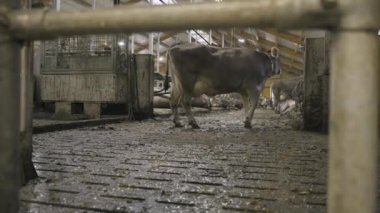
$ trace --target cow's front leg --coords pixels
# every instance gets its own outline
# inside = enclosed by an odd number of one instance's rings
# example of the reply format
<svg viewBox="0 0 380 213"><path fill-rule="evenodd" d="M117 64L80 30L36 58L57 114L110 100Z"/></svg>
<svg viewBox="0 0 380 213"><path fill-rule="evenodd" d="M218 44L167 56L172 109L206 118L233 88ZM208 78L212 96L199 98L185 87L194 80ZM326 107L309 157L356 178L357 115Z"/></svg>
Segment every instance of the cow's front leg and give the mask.
<svg viewBox="0 0 380 213"><path fill-rule="evenodd" d="M243 106L245 114L243 115L246 117L248 116L249 108L250 110L250 105L249 98L247 94L241 94L243 101Z"/></svg>
<svg viewBox="0 0 380 213"><path fill-rule="evenodd" d="M183 126L180 121L178 111L178 105L174 106L176 107L172 107L173 117L173 122L175 127L183 127Z"/></svg>
<svg viewBox="0 0 380 213"><path fill-rule="evenodd" d="M255 89L256 90L249 91L248 94L248 100L249 106L244 123L244 127L247 128L252 128L252 124L251 123L254 113L255 110L257 105L260 93L261 92Z"/></svg>
<svg viewBox="0 0 380 213"><path fill-rule="evenodd" d="M184 100L184 106L186 113L186 114L188 118L188 124L193 127L192 128L196 129L200 128L195 119L193 113L191 109L191 97L185 97Z"/></svg>

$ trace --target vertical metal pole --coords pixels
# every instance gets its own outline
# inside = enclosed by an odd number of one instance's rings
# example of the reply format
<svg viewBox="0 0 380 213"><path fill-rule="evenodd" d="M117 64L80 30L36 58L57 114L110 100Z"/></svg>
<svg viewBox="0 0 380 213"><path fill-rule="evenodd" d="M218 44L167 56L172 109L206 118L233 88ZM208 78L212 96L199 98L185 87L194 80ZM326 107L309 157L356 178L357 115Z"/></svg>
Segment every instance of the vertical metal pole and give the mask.
<svg viewBox="0 0 380 213"><path fill-rule="evenodd" d="M192 43L192 31L190 30L187 31L188 35L187 33L188 37L188 43Z"/></svg>
<svg viewBox="0 0 380 213"><path fill-rule="evenodd" d="M61 9L61 0L55 0L55 9L58 11L62 10Z"/></svg>
<svg viewBox="0 0 380 213"><path fill-rule="evenodd" d="M222 44L222 48L226 47L225 46L225 36L223 32L221 36Z"/></svg>
<svg viewBox="0 0 380 213"><path fill-rule="evenodd" d="M232 29L231 32L231 36L230 47L233 47L233 42L234 44L233 40L234 42L234 29Z"/></svg>
<svg viewBox="0 0 380 213"><path fill-rule="evenodd" d="M380 113L379 111L378 113L378 130L379 128L378 137L379 142L380 140ZM378 67L378 87L380 87L380 67ZM380 52L380 31L379 29L378 36L378 49ZM377 107L379 110L380 111L380 92L378 92L378 105Z"/></svg>
<svg viewBox="0 0 380 213"><path fill-rule="evenodd" d="M156 72L159 73L160 69L159 71L160 65L160 34L159 32L157 36L156 51Z"/></svg>
<svg viewBox="0 0 380 213"><path fill-rule="evenodd" d="M93 0L92 3L92 8L95 9L96 7L96 0Z"/></svg>
<svg viewBox="0 0 380 213"><path fill-rule="evenodd" d="M329 164L328 212L333 213L337 212L354 213L360 212L365 213L375 212L376 200L378 137L379 130L377 124L378 115L379 111L378 106L378 94L380 89L378 84L379 72L379 58L380 58L377 35L373 32L348 31L346 32L338 32L333 35L331 54L330 111Z"/></svg>
<svg viewBox="0 0 380 213"><path fill-rule="evenodd" d="M19 146L20 110L19 106L20 102L20 48L21 46L19 41L13 40L7 33L7 29L2 29L4 25L0 25L0 80L0 96L2 99L0 106L0 210L3 212L18 212L18 190L20 186L20 163ZM20 8L20 1L16 0L2 0L0 3L0 7L11 8L13 9Z"/></svg>
<svg viewBox="0 0 380 213"><path fill-rule="evenodd" d="M149 46L149 54L153 54L154 39L153 34L151 33L149 33L148 40L149 44L148 42Z"/></svg>
<svg viewBox="0 0 380 213"><path fill-rule="evenodd" d="M154 54L154 49L153 51L154 47L153 48L154 44L154 38L153 33L149 33L148 40L149 44L148 42L149 46L149 54ZM149 0L147 1L151 4L153 4L153 0Z"/></svg>
<svg viewBox="0 0 380 213"><path fill-rule="evenodd" d="M134 54L135 52L135 46L134 35L133 33L130 37L130 50L131 54Z"/></svg>
<svg viewBox="0 0 380 213"><path fill-rule="evenodd" d="M212 45L212 30L209 30L209 44Z"/></svg>

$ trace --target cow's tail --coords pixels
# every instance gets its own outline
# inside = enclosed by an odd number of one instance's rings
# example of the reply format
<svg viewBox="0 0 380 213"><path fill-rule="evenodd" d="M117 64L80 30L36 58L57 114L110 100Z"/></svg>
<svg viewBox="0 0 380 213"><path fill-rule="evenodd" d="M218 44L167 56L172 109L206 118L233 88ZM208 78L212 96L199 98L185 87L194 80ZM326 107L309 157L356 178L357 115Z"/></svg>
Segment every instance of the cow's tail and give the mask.
<svg viewBox="0 0 380 213"><path fill-rule="evenodd" d="M169 74L170 58L170 54L168 50L167 55L167 59L166 68L166 72L164 84L164 88L165 92L169 89Z"/></svg>

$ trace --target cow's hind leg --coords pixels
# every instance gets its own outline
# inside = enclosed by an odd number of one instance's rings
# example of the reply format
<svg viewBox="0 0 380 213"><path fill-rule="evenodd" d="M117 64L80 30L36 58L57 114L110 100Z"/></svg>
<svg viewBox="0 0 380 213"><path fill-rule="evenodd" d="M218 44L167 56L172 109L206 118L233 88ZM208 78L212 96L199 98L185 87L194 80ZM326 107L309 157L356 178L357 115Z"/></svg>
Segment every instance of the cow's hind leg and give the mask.
<svg viewBox="0 0 380 213"><path fill-rule="evenodd" d="M251 91L248 91L248 107L249 107L245 118L244 125L245 128L251 128L252 126L251 122L254 114L255 109L256 109L260 93L261 92L256 89L252 89Z"/></svg>
<svg viewBox="0 0 380 213"><path fill-rule="evenodd" d="M181 97L179 93L173 88L171 95L171 106L173 118L173 122L176 128L177 127L183 127L183 126L180 121L178 111L178 107L180 103Z"/></svg>
<svg viewBox="0 0 380 213"><path fill-rule="evenodd" d="M275 113L279 113L279 103L280 93L277 89L273 89L271 92L273 109L274 109Z"/></svg>
<svg viewBox="0 0 380 213"><path fill-rule="evenodd" d="M188 124L193 127L192 128L196 129L200 128L195 119L193 113L191 109L191 97L186 96L183 101L185 110L186 112L187 118L188 116Z"/></svg>

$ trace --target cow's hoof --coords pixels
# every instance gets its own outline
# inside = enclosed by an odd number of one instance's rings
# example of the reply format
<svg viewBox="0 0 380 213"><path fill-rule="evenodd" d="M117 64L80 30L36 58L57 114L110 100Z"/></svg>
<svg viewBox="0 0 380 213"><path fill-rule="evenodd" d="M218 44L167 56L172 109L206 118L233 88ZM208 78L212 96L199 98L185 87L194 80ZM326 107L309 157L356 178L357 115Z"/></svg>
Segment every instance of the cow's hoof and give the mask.
<svg viewBox="0 0 380 213"><path fill-rule="evenodd" d="M178 122L176 123L175 123L174 127L177 128L185 127L180 123Z"/></svg>
<svg viewBox="0 0 380 213"><path fill-rule="evenodd" d="M251 122L244 122L244 127L247 128L251 129L252 127Z"/></svg>
<svg viewBox="0 0 380 213"><path fill-rule="evenodd" d="M189 126L190 124L192 128L195 129L199 129L200 127L197 123L193 122L194 123L189 123Z"/></svg>

